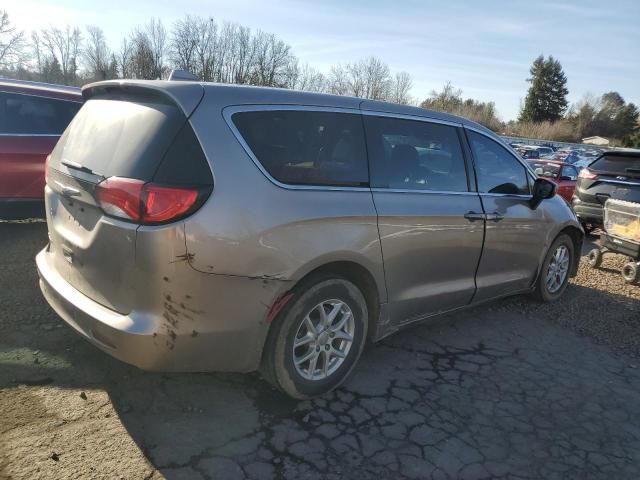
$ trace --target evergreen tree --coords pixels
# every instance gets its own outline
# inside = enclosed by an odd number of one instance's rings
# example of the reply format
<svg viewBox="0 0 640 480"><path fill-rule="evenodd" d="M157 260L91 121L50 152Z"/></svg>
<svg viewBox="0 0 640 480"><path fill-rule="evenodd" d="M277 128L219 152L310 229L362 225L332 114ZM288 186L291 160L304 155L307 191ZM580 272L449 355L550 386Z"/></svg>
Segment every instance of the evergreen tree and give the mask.
<svg viewBox="0 0 640 480"><path fill-rule="evenodd" d="M541 54L533 63L530 69L530 77L526 80L531 83L519 120L535 122L560 120L567 108L568 104L567 98L568 90L566 86L567 79L559 62L550 55L546 60Z"/></svg>

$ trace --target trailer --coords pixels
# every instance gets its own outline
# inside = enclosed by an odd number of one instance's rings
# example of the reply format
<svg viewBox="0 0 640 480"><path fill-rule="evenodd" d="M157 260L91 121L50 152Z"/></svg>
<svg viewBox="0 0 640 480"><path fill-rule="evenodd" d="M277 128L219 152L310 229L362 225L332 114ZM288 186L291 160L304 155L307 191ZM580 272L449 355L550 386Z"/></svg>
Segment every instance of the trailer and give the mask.
<svg viewBox="0 0 640 480"><path fill-rule="evenodd" d="M640 203L631 202L614 199L608 199L604 206L604 231L600 237L599 248L592 249L588 255L589 264L594 268L600 267L604 255L608 253L615 253L625 255L630 259L622 268L621 273L626 283L636 283L640 278Z"/></svg>

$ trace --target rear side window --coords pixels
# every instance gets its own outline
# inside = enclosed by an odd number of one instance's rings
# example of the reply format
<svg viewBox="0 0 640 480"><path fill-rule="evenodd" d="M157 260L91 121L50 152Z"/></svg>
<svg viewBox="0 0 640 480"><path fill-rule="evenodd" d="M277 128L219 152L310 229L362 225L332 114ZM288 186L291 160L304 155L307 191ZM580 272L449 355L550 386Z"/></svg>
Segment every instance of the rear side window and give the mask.
<svg viewBox="0 0 640 480"><path fill-rule="evenodd" d="M48 98L24 94L0 93L0 133L8 134L37 135L61 135L82 105L78 102Z"/></svg>
<svg viewBox="0 0 640 480"><path fill-rule="evenodd" d="M589 168L600 171L621 174L640 174L640 157L606 155L595 160L591 165L590 163Z"/></svg>
<svg viewBox="0 0 640 480"><path fill-rule="evenodd" d="M484 135L468 130L468 136L474 157L477 175L478 189L480 193L507 194L521 194L525 195L530 193L528 178L525 167L500 144Z"/></svg>
<svg viewBox="0 0 640 480"><path fill-rule="evenodd" d="M461 192L468 191L468 186L465 163L456 127L434 123L385 117L366 116L365 118L369 157L371 164L371 182L373 187L382 188L416 190L447 191Z"/></svg>
<svg viewBox="0 0 640 480"><path fill-rule="evenodd" d="M284 110L240 112L233 114L232 121L258 161L271 176L280 182L295 185L362 186L368 185L368 170L365 143L361 115L344 113Z"/></svg>

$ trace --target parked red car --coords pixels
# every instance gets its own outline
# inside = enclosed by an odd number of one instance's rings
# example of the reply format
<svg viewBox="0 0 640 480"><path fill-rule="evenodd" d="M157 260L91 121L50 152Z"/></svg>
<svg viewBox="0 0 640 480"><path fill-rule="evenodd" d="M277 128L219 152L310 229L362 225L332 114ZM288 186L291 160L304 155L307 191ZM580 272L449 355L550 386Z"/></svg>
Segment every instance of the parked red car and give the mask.
<svg viewBox="0 0 640 480"><path fill-rule="evenodd" d="M17 219L43 216L44 169L46 158L52 150L59 138L82 104L82 97L80 88L53 85L33 82L0 79L0 219Z"/></svg>
<svg viewBox="0 0 640 480"><path fill-rule="evenodd" d="M576 167L570 164L559 161L543 160L529 160L528 162L535 172L537 176L547 178L557 184L557 193L570 203L576 186L578 175L578 171Z"/></svg>

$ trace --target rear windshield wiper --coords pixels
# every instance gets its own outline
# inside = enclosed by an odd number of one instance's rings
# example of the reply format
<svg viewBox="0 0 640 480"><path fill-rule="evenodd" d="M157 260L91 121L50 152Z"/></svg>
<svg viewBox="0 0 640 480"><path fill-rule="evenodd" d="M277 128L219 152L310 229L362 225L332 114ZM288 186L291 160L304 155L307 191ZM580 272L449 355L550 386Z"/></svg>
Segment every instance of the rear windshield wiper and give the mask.
<svg viewBox="0 0 640 480"><path fill-rule="evenodd" d="M66 160L64 160L60 163L68 168L80 171L81 171L85 173L105 178L100 174L85 166L78 164L78 163Z"/></svg>

